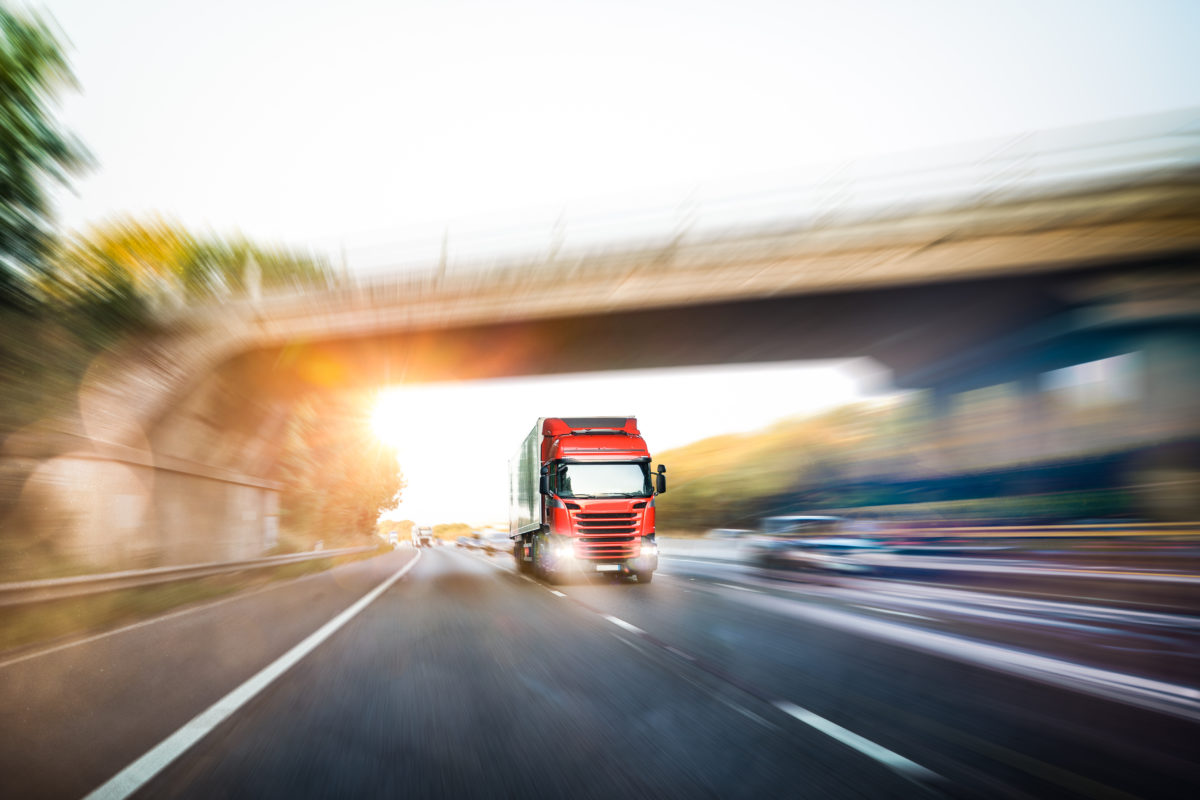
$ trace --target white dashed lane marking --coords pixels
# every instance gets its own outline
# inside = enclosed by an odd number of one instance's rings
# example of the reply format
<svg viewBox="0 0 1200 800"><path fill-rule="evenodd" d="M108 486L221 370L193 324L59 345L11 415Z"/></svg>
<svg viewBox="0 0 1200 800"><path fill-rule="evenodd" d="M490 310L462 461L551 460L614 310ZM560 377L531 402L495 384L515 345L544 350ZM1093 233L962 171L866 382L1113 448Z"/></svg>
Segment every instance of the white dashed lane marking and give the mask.
<svg viewBox="0 0 1200 800"><path fill-rule="evenodd" d="M825 718L787 701L774 701L773 705L791 717L873 759L907 778L925 783L941 781L941 776L914 762ZM632 634L714 674L711 668L705 666L694 656L673 646L656 640L642 629L618 617L601 613L585 604L579 604L625 631ZM716 583L717 586L757 594L762 591L731 584ZM769 726L769 722L736 704L730 704L740 712ZM638 649L634 643L614 634L623 644ZM548 591L558 597L567 597L564 593L547 587ZM872 610L883 611L888 610L864 606ZM531 582L538 583L525 576L520 576Z"/></svg>
<svg viewBox="0 0 1200 800"><path fill-rule="evenodd" d="M925 782L940 781L940 776L924 767L823 717L787 701L775 701L775 706L792 717L898 772L908 777Z"/></svg>
<svg viewBox="0 0 1200 800"><path fill-rule="evenodd" d="M645 631L619 618L609 615L604 615L604 618L615 625L631 633L641 635L645 635Z"/></svg>

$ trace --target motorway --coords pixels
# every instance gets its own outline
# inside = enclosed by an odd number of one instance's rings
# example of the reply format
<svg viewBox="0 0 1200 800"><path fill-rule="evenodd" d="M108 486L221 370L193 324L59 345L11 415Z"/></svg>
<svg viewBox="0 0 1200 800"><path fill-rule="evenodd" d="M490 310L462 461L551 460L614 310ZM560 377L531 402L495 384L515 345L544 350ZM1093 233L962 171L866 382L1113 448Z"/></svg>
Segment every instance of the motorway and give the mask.
<svg viewBox="0 0 1200 800"><path fill-rule="evenodd" d="M1200 787L1200 693L1197 689L1200 620L1192 616L1005 595L892 580L833 578L800 584L772 579L741 564L666 555L654 584L620 585L594 580L554 587L516 574L511 559L446 548L400 551L37 652L0 658L0 797L150 797L856 797L1196 797Z"/></svg>

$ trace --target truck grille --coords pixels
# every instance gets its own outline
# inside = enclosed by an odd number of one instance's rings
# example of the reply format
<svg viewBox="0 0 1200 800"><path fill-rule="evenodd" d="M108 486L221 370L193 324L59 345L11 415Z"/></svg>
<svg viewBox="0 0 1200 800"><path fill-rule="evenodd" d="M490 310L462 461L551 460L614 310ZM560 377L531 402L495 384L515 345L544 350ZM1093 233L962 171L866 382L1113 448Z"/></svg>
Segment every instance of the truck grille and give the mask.
<svg viewBox="0 0 1200 800"><path fill-rule="evenodd" d="M636 556L640 550L639 532L641 528L642 512L588 512L570 511L577 535L575 542L575 556L591 560L622 559Z"/></svg>

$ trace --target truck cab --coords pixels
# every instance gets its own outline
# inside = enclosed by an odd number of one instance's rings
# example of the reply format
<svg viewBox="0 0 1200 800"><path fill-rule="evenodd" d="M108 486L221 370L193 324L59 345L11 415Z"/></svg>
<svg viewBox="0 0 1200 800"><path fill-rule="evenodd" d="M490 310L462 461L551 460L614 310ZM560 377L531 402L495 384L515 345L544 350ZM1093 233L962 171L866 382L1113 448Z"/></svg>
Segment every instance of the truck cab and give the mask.
<svg viewBox="0 0 1200 800"><path fill-rule="evenodd" d="M655 537L655 495L665 491L665 467L652 472L650 454L632 416L597 418L541 418L513 463L514 519L509 533L515 540L513 552L519 567L554 580L571 574L604 573L649 583L659 562Z"/></svg>

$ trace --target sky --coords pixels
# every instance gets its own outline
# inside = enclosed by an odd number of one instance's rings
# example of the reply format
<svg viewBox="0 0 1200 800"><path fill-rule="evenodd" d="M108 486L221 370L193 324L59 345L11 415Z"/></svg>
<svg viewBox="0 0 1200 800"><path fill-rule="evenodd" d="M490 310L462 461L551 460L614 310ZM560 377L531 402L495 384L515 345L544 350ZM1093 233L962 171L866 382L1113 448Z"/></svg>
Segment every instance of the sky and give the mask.
<svg viewBox="0 0 1200 800"><path fill-rule="evenodd" d="M401 505L386 517L413 520L420 524L461 521L476 525L505 523L507 519L508 497L507 461L540 416L635 416L652 455L721 433L751 431L777 418L821 412L877 393L887 382L887 374L867 358L853 361L808 362L716 368L680 368L421 385L396 388L382 393L375 412L376 430L385 441L396 446L407 484ZM452 446L457 430L469 446Z"/></svg>
<svg viewBox="0 0 1200 800"><path fill-rule="evenodd" d="M693 215L697 197L731 197L732 187L774 187L877 156L977 142L998 149L1028 132L1200 106L1200 59L1195 55L1200 3L1087 0L938 1L616 0L586 3L569 0L338 0L48 0L42 3L67 38L81 91L64 99L61 115L93 152L98 166L59 198L60 219L71 228L126 214L161 214L197 228L241 232L259 241L320 250L357 273L429 262L445 236L454 255L516 242L580 241L592 226L610 239L635 235L646 213L666 230ZM811 409L806 398L851 399L886 386L861 387L854 368L790 366L546 380L412 389L404 404L424 422L466 406L493 414L505 436L489 447L470 483L491 487L498 467L536 417L555 413L638 414L655 450L718 432L698 417L740 430ZM489 521L497 501L456 501L436 446L417 447L420 431L412 430L403 458L410 485L401 516ZM529 401L532 388L555 401Z"/></svg>
<svg viewBox="0 0 1200 800"><path fill-rule="evenodd" d="M541 225L652 206L685 206L693 193L754 177L766 180L810 164L836 164L864 156L1019 135L1028 131L1200 105L1200 59L1194 54L1200 9L1198 2L1006 0L999 2L848 0L835 3L791 0L677 1L338 0L50 0L44 4L73 45L72 60L83 91L67 100L64 117L96 154L100 166L61 205L71 226L123 212L160 212L199 226L241 230L257 238L347 250L351 265L373 253L404 255L405 243L478 228Z"/></svg>

